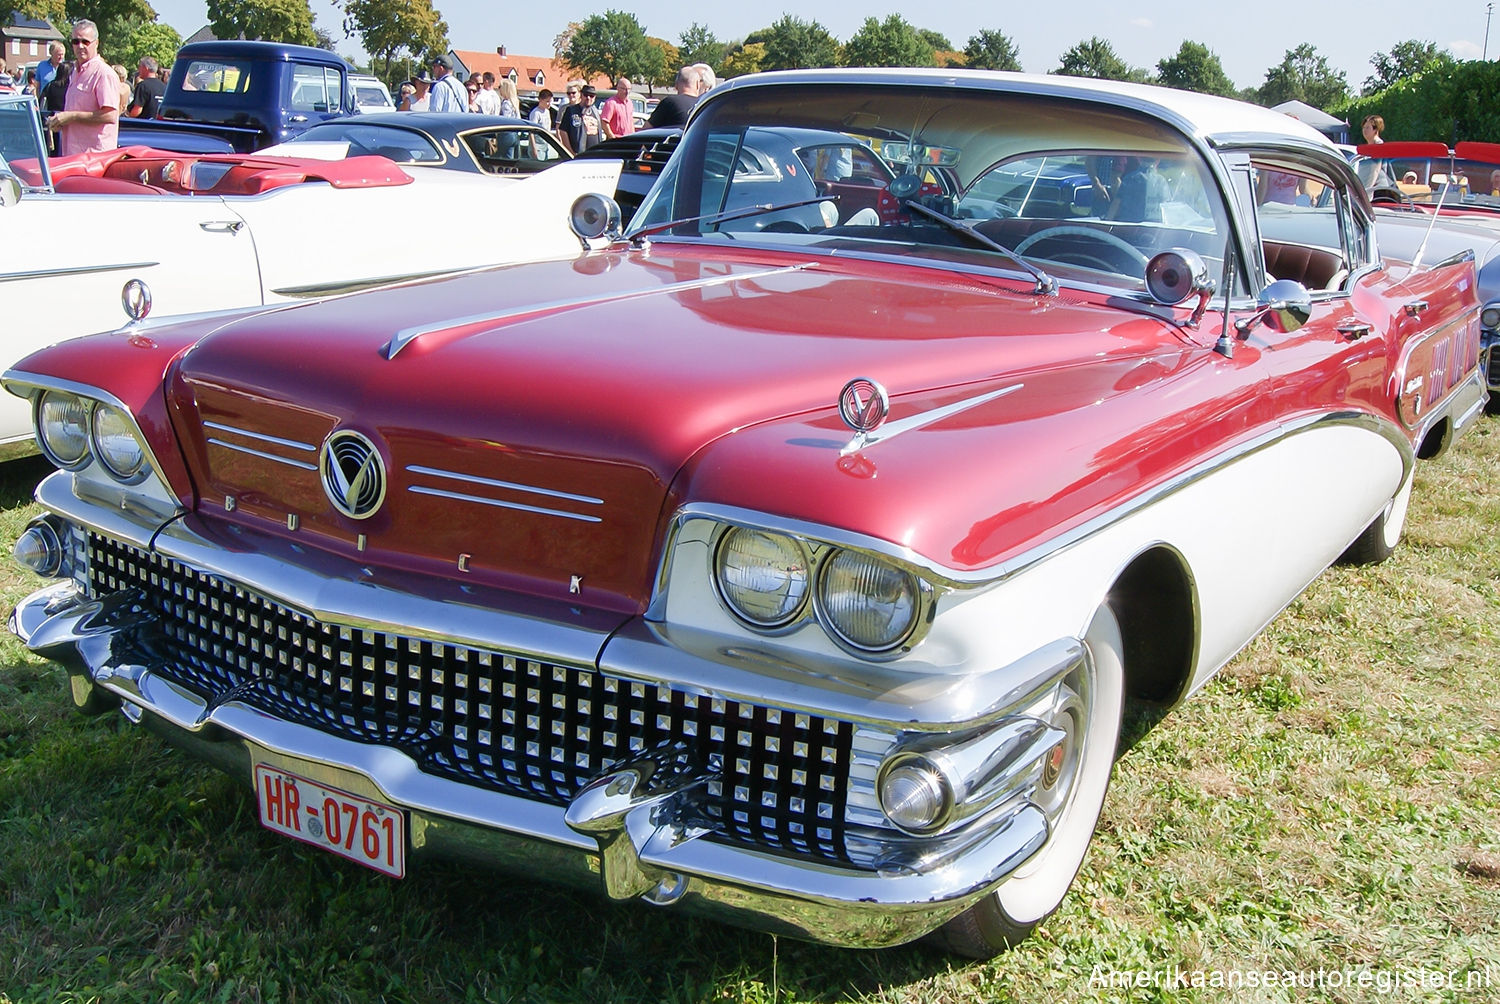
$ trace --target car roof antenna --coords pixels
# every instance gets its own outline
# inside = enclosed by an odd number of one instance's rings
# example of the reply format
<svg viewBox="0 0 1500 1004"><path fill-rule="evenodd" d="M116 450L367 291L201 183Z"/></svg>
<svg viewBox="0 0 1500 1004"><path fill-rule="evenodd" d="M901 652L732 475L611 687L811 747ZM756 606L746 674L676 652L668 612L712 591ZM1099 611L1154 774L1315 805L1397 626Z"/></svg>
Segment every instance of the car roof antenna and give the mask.
<svg viewBox="0 0 1500 1004"><path fill-rule="evenodd" d="M1234 350L1234 339L1230 333L1231 324L1230 305L1231 300L1235 255L1232 241L1226 243L1226 249L1223 286L1225 299L1221 334L1213 349L1227 358L1233 358Z"/></svg>

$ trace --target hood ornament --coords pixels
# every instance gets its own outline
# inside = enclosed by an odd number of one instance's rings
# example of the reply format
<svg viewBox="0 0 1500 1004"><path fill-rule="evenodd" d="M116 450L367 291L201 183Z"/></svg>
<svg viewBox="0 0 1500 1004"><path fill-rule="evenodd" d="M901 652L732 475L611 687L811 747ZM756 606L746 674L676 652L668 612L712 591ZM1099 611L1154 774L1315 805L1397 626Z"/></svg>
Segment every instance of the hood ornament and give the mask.
<svg viewBox="0 0 1500 1004"><path fill-rule="evenodd" d="M386 475L384 463L377 448L366 436L350 430L340 430L330 435L323 445L320 457L320 475L326 495L338 511L353 519L365 519L374 515L382 505L386 492Z"/></svg>
<svg viewBox="0 0 1500 1004"><path fill-rule="evenodd" d="M889 398L884 386L869 378L859 377L848 381L841 390L838 398L840 414L844 422L862 438L883 425L889 413Z"/></svg>

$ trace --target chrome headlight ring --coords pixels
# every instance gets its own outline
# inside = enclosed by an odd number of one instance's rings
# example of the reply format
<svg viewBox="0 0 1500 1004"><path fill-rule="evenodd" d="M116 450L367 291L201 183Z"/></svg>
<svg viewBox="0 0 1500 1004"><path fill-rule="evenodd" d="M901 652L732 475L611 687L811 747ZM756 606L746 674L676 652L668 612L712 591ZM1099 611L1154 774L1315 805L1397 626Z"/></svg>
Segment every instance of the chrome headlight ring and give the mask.
<svg viewBox="0 0 1500 1004"><path fill-rule="evenodd" d="M724 522L717 527L710 551L709 577L721 605L740 623L756 633L771 636L787 634L815 620L830 640L844 651L866 660L885 661L906 655L926 634L935 612L936 589L925 577L897 560L869 549L833 544L778 529ZM830 584L851 573L864 584L881 586L881 594L866 605L829 596ZM734 556L748 553L744 545L753 541L754 547L786 559L778 566L775 561L735 562ZM871 636L868 621L873 610L876 623L886 614L891 623L883 635ZM746 592L745 584L756 577L775 588ZM769 606L747 601L747 596L775 597ZM775 581L778 571L789 573L785 580ZM741 580L727 582L726 570Z"/></svg>
<svg viewBox="0 0 1500 1004"><path fill-rule="evenodd" d="M38 445L48 460L61 469L75 472L83 470L95 459L109 479L121 485L139 485L153 470L149 451L133 417L123 406L69 390L52 388L43 390L35 398L33 418Z"/></svg>

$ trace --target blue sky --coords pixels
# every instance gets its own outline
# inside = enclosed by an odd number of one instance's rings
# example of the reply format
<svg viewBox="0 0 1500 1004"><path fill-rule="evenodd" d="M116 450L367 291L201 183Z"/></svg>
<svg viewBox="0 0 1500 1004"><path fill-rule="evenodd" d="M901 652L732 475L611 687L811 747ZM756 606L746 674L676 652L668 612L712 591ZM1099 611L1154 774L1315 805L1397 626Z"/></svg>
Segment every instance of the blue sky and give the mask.
<svg viewBox="0 0 1500 1004"><path fill-rule="evenodd" d="M724 40L738 39L790 12L803 19L816 19L841 41L856 32L866 18L899 14L912 24L944 33L959 48L981 29L1000 29L1017 42L1024 70L1043 73L1056 67L1064 50L1095 34L1106 38L1129 64L1154 69L1158 60L1174 55L1183 39L1204 43L1218 56L1230 78L1240 87L1260 85L1268 68L1280 62L1286 50L1305 41L1314 44L1335 69L1343 70L1355 90L1371 72L1370 56L1408 38L1431 41L1463 60L1492 52L1500 58L1500 18L1494 19L1486 46L1486 3L1471 0L1433 4L1381 1L1315 3L1268 0L1236 7L1199 0L1158 0L1150 5L1107 0L1064 0L1060 3L977 4L959 3L882 6L839 0L792 6L740 3L714 6L657 0L604 0L595 7L568 3L496 3L491 0L435 0L456 49L487 50L503 44L513 53L550 55L553 38L571 21L613 8L633 13L649 34L673 41L696 19ZM161 19L187 36L208 22L204 0L151 0ZM342 38L340 13L329 0L310 0L319 26ZM339 50L350 56L361 53L357 39L340 43Z"/></svg>

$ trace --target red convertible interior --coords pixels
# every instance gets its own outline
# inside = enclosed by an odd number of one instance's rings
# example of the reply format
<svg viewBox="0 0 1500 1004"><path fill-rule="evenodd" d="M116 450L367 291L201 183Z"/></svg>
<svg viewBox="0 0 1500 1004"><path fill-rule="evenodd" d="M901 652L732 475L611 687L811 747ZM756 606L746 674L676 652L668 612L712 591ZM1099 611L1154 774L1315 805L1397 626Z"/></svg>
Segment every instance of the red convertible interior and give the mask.
<svg viewBox="0 0 1500 1004"><path fill-rule="evenodd" d="M362 156L333 161L235 154L188 155L138 146L57 158L50 163L53 184L57 193L145 195L151 194L254 195L280 187L308 182L324 182L336 188L382 187L409 184L413 179L390 160L376 156ZM10 165L23 182L34 185L43 182L35 160L19 160Z"/></svg>

